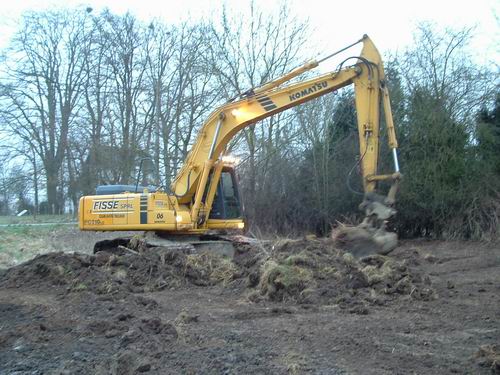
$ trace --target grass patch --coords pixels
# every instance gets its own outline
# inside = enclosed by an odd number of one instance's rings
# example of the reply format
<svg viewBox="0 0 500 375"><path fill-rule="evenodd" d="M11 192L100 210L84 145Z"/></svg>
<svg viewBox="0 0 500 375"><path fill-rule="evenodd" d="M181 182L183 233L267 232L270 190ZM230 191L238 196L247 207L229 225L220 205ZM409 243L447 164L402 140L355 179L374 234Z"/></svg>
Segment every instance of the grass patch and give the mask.
<svg viewBox="0 0 500 375"><path fill-rule="evenodd" d="M19 264L30 259L39 254L43 254L55 250L53 238L59 233L69 230L73 230L72 227L64 225L64 226L54 223L53 225L41 226L12 226L0 228L0 268L5 268Z"/></svg>
<svg viewBox="0 0 500 375"><path fill-rule="evenodd" d="M316 265L314 259L304 252L301 252L301 253L289 256L284 261L285 264L289 266L296 266L315 267Z"/></svg>
<svg viewBox="0 0 500 375"><path fill-rule="evenodd" d="M236 266L231 259L220 256L220 255L209 252L205 252L200 254L191 254L187 256L184 272L185 277L189 272L192 275L196 274L203 279L207 276L212 284L222 283L224 286L233 281L238 271Z"/></svg>
<svg viewBox="0 0 500 375"><path fill-rule="evenodd" d="M310 287L314 284L313 274L310 270L294 265L286 264L279 264L272 260L269 260L263 266L263 271L260 283L261 294L266 295L272 300L281 301L287 299L297 299L303 290Z"/></svg>
<svg viewBox="0 0 500 375"><path fill-rule="evenodd" d="M74 287L71 289L76 292L83 291L87 290L88 288L86 284L82 283L79 283Z"/></svg>
<svg viewBox="0 0 500 375"><path fill-rule="evenodd" d="M25 224L48 223L55 223L53 224L62 223L74 222L77 220L74 215L70 214L66 214L62 215L37 215L36 217L31 215L23 216L19 217L10 215L8 216L0 216L0 225L8 225Z"/></svg>

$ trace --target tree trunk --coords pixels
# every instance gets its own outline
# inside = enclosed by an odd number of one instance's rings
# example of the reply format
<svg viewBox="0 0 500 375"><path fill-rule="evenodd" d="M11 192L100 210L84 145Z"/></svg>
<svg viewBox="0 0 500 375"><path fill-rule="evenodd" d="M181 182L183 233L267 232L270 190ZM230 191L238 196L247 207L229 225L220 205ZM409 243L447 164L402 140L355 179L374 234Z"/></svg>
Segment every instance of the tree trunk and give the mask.
<svg viewBox="0 0 500 375"><path fill-rule="evenodd" d="M36 159L35 155L33 159L34 174L33 178L34 190L34 212L33 214L36 219L39 209L39 201L38 180L38 172L36 160Z"/></svg>
<svg viewBox="0 0 500 375"><path fill-rule="evenodd" d="M59 210L60 205L57 198L58 175L58 170L54 171L47 171L47 188L46 186L47 194L47 200L50 214L56 214Z"/></svg>

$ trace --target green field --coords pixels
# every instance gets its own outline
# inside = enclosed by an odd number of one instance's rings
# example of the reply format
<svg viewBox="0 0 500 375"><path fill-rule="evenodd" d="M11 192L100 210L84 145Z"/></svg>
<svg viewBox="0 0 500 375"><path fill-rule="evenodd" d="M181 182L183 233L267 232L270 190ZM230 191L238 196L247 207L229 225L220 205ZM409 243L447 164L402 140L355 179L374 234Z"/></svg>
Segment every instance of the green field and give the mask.
<svg viewBox="0 0 500 375"><path fill-rule="evenodd" d="M123 236L132 234L129 232L99 232L89 231L83 232L79 230L76 223L71 223L71 215L61 216L44 215L37 217L36 221L30 221L25 218L15 223L3 217L0 223L0 268L5 268L17 265L33 258L38 255L50 252L69 252L92 253L95 241Z"/></svg>
<svg viewBox="0 0 500 375"><path fill-rule="evenodd" d="M62 215L39 215L35 216L29 215L19 217L15 216L0 216L0 225L28 224L47 223L61 223L76 222L77 218L72 214L66 214Z"/></svg>
<svg viewBox="0 0 500 375"><path fill-rule="evenodd" d="M72 225L62 225L54 223L49 225L39 225L35 226L23 225L16 225L4 227L0 227L0 268L7 267L21 263L32 258L36 255L58 250L59 237L67 235L76 230L76 227Z"/></svg>
<svg viewBox="0 0 500 375"><path fill-rule="evenodd" d="M0 216L0 268L12 266L23 262L32 258L36 255L58 250L58 238L67 233L74 232L77 230L76 224L67 224L75 221L72 215L37 215L36 217L32 216L24 216L20 217L12 216Z"/></svg>

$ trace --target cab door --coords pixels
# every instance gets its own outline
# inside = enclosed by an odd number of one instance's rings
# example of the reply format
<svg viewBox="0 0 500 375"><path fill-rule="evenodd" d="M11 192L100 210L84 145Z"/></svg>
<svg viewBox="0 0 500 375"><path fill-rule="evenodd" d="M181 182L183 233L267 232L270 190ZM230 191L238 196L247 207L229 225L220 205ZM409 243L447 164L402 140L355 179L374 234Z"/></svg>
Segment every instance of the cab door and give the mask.
<svg viewBox="0 0 500 375"><path fill-rule="evenodd" d="M209 219L221 219L225 220L234 219L242 218L242 207L238 189L236 177L233 169L228 169L222 171L213 204L210 212Z"/></svg>

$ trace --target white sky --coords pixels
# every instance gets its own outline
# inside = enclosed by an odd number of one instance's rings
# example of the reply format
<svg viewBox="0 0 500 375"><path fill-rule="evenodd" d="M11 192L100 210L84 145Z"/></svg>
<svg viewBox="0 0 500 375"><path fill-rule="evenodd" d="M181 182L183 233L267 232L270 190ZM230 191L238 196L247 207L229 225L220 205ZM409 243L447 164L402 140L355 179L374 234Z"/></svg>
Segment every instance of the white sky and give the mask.
<svg viewBox="0 0 500 375"><path fill-rule="evenodd" d="M328 54L358 39L365 33L371 37L381 52L401 50L412 43L412 32L419 21L431 21L442 27L476 27L476 36L471 46L474 55L479 63L498 63L500 59L499 31L500 27L500 0L411 0L359 0L355 1L323 0L291 0L289 3L293 13L300 18L309 19L313 31L309 50L316 52L325 51L319 55ZM91 6L97 14L106 6L114 13L122 14L129 11L143 21L159 18L168 23L175 23L181 20L217 17L223 1L209 0L54 0L47 1L38 0L1 0L0 5L0 48L4 47L15 29L15 23L25 10L42 10L53 6L64 7ZM242 11L248 9L248 0L224 0L230 8ZM261 8L266 9L274 6L279 2L270 0L255 0L256 4Z"/></svg>

